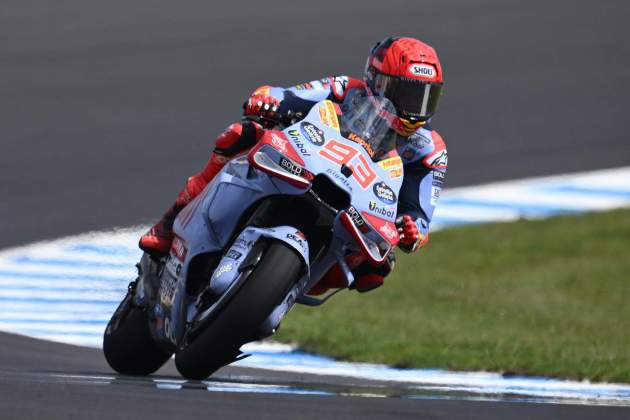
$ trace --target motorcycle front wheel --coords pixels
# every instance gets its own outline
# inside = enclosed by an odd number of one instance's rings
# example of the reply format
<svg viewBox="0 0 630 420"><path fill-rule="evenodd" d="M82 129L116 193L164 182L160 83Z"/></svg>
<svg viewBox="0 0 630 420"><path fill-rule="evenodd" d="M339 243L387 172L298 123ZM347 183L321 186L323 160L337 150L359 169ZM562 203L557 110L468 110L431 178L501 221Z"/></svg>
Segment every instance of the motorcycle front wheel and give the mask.
<svg viewBox="0 0 630 420"><path fill-rule="evenodd" d="M296 252L281 241L272 241L259 262L242 286L216 316L212 322L189 343L185 343L176 353L175 358L176 367L182 376L188 379L203 380L223 366L232 362L238 354L241 346L255 337L259 328L273 310L286 296L291 286L298 280L303 268L303 262Z"/></svg>

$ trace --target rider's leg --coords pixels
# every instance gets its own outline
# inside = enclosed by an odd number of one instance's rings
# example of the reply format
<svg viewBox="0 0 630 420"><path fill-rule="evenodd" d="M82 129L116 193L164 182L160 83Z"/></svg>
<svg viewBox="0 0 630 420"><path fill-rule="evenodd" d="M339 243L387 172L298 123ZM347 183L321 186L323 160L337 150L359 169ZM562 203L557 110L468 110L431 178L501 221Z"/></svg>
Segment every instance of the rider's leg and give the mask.
<svg viewBox="0 0 630 420"><path fill-rule="evenodd" d="M173 223L178 213L203 190L208 183L218 174L228 161L247 152L262 136L264 130L256 124L249 122L231 124L216 140L215 147L209 160L202 171L188 178L187 182L184 188L179 194L175 202L155 225L150 228L148 232L140 238L139 247L144 251L154 256L162 256L168 254L173 238Z"/></svg>

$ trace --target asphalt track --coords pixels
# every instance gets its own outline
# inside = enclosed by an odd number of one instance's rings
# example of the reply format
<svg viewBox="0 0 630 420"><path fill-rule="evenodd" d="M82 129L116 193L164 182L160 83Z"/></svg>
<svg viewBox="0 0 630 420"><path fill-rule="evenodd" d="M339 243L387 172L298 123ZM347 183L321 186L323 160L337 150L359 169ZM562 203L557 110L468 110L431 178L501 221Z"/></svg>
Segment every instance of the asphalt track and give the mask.
<svg viewBox="0 0 630 420"><path fill-rule="evenodd" d="M438 47L449 83L441 109L434 123L449 144L450 164L448 186L460 186L495 180L627 165L630 161L625 120L630 87L626 80L630 59L629 3L625 1L589 2L585 1L525 2L496 1L368 2L295 1L283 3L119 0L106 2L3 0L0 13L0 248L95 229L145 222L156 217L181 187L184 179L205 162L215 134L238 116L242 100L259 84L289 85L331 74L359 75L371 43L393 33L419 37ZM218 418L524 418L628 418L628 409L402 398L203 392L195 386L177 391L154 388L126 380L103 383L66 379L68 373L87 376L112 375L97 351L39 342L0 333L0 418L123 418L135 415L153 419L207 416ZM224 375L252 375L254 381L312 382L315 378L278 378L260 372L230 373Z"/></svg>

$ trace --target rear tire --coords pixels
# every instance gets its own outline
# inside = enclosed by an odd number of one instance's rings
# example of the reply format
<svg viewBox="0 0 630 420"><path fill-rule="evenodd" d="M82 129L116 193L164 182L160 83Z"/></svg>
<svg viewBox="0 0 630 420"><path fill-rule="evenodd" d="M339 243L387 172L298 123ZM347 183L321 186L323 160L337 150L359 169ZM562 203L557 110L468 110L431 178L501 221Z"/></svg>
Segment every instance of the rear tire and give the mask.
<svg viewBox="0 0 630 420"><path fill-rule="evenodd" d="M175 364L181 375L188 379L203 380L223 366L233 362L239 353L239 347L256 337L260 327L273 310L286 296L290 288L298 279L303 267L303 261L294 250L280 241L272 241L259 263L246 281L208 327L197 336L194 340L178 350L175 357Z"/></svg>
<svg viewBox="0 0 630 420"><path fill-rule="evenodd" d="M146 313L140 308L133 306L133 294L131 289L110 320L104 333L103 346L104 355L110 367L120 374L137 375L148 375L156 371L171 357L171 353L167 353L159 347L152 337Z"/></svg>

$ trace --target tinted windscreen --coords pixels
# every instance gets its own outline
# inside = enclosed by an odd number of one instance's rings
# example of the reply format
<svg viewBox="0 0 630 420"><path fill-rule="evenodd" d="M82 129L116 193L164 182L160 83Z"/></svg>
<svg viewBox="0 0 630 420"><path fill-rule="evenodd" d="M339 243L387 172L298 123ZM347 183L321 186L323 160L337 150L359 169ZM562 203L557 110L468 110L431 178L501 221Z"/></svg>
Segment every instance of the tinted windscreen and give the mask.
<svg viewBox="0 0 630 420"><path fill-rule="evenodd" d="M366 95L358 90L354 90L349 93L341 106L342 114L340 121L341 134L348 139L362 145L375 162L382 159L387 153L395 148L397 135L391 128L390 124L391 116L396 115L396 111L392 103L386 98Z"/></svg>

